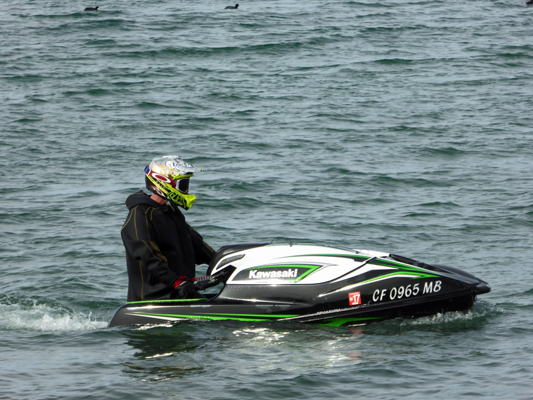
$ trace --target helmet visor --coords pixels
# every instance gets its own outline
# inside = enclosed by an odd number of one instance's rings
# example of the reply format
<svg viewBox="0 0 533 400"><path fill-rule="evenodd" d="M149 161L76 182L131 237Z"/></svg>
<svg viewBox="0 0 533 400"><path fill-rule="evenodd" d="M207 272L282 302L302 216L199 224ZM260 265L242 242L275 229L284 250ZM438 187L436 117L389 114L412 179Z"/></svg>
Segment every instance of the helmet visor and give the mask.
<svg viewBox="0 0 533 400"><path fill-rule="evenodd" d="M174 186L182 193L187 194L189 189L190 178L183 178L185 179L180 179L176 181L174 181Z"/></svg>

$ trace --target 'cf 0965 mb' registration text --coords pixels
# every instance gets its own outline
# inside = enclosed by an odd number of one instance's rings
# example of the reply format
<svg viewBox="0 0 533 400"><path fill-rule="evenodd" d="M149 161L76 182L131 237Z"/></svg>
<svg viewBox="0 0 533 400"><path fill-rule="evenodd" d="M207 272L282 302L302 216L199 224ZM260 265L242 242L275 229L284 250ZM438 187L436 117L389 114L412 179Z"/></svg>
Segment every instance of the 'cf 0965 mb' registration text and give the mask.
<svg viewBox="0 0 533 400"><path fill-rule="evenodd" d="M440 291L442 287L442 281L439 280L435 281L427 281L423 283L423 288L420 283L411 284L404 286L394 287L390 289L376 289L373 294L372 299L375 302L379 302L385 300L393 300L412 297L422 294L436 293Z"/></svg>

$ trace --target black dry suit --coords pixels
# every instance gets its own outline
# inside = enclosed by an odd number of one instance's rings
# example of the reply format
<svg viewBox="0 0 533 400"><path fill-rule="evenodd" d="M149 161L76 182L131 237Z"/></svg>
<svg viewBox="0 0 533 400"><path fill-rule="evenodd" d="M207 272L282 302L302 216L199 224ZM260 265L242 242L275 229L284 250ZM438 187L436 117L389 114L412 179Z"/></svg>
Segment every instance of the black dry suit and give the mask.
<svg viewBox="0 0 533 400"><path fill-rule="evenodd" d="M195 264L209 263L214 253L213 249L204 242L202 236L187 224L183 215L178 209L174 209L167 205L161 205L154 201L146 194L141 191L129 196L126 201L129 213L121 233L126 250L127 265L129 278L128 302L156 299L167 299L176 297L177 292L172 285L182 276L194 278L195 274Z"/></svg>

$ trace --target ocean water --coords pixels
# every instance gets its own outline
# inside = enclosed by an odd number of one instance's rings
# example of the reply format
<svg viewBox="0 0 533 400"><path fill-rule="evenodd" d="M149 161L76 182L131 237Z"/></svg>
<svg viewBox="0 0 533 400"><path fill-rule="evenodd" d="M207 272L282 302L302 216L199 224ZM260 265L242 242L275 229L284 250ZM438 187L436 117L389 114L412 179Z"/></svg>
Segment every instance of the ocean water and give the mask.
<svg viewBox="0 0 533 400"><path fill-rule="evenodd" d="M533 87L531 25L533 10L522 0L259 1L247 0L237 10L223 11L231 3L212 0L67 2L56 0L25 1L3 0L0 15L0 242L0 399L217 399L432 398L533 399L533 179ZM195 177L190 189L199 199L185 217L214 248L233 243L290 241L386 251L425 261L457 266L491 283L492 292L480 297L471 310L411 320L394 320L370 325L338 328L284 323L194 322L143 329L109 329L106 324L126 299L127 277L120 229L126 216L125 197L143 187L143 169L155 155L178 154L207 171ZM100 12L84 12L84 7L97 5Z"/></svg>

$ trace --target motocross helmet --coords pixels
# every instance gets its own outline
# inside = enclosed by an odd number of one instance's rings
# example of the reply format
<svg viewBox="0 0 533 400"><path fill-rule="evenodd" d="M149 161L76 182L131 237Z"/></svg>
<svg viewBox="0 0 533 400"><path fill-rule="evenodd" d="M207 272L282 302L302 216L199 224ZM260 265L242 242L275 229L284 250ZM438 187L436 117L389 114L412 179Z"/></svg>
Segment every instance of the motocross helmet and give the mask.
<svg viewBox="0 0 533 400"><path fill-rule="evenodd" d="M170 156L155 157L152 161L145 169L145 179L147 189L165 199L187 210L190 209L197 197L188 193L189 187L189 180L199 169L181 159L178 155Z"/></svg>

